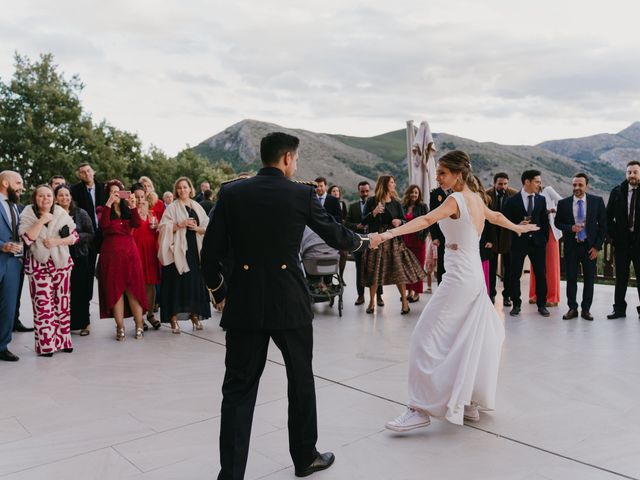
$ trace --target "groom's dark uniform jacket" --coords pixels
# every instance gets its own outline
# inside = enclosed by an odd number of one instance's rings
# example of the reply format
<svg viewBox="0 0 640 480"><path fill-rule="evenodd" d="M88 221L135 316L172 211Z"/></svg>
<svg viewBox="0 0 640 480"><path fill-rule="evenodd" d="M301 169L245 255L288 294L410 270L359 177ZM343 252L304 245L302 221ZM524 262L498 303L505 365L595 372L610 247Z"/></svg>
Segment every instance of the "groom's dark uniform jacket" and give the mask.
<svg viewBox="0 0 640 480"><path fill-rule="evenodd" d="M201 253L202 273L216 303L227 298L220 326L226 329L226 373L222 389L223 394L220 441L221 470L218 479L243 478L248 453L252 417L260 377L265 365L269 341L273 340L281 351L286 365L289 388L289 448L296 469L303 469L309 466L316 456L317 425L312 360L313 337L311 324L313 316L309 291L300 265L299 252L304 229L307 225L334 249L352 251L366 248L368 242L333 219L321 205L313 186L290 181L278 168L265 167L254 177L226 184L221 188L216 206L206 232ZM224 272L223 265L229 265L230 272Z"/></svg>

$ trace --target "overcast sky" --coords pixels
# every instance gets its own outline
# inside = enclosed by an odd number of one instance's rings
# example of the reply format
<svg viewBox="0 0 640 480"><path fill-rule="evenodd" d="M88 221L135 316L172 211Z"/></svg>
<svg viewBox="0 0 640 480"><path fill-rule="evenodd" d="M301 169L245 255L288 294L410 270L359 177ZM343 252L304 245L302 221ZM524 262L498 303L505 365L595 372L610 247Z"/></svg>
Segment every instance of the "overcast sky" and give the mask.
<svg viewBox="0 0 640 480"><path fill-rule="evenodd" d="M154 144L173 155L187 144L194 145L242 119L249 118L320 132L370 136L405 127L406 119L428 120L435 132L445 132L478 140L515 144L534 144L544 140L618 131L640 118L640 2L613 0L462 1L458 0L400 1L229 1L181 0L39 1L3 1L0 17L0 76L4 81L13 73L13 51L36 58L39 53L51 52L66 75L78 73L86 86L81 98L96 122L105 119L119 128L139 133L146 146Z"/></svg>

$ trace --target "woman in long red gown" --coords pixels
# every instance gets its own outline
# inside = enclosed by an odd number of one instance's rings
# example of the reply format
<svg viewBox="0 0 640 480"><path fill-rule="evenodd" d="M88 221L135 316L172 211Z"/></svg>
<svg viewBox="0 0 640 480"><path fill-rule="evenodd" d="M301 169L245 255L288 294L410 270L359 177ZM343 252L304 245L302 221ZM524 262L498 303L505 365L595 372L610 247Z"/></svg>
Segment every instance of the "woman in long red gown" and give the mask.
<svg viewBox="0 0 640 480"><path fill-rule="evenodd" d="M140 226L140 217L135 206L135 198L132 194L126 200L121 198L119 193L125 189L119 180L111 180L104 186L109 195L106 205L98 208L99 225L103 238L97 269L101 318L114 318L116 323L116 338L119 342L125 339L124 326L124 317L133 314L136 327L135 339L143 339L143 314L147 307L144 285L144 279L140 257L132 235L132 228ZM128 302L123 301L126 293Z"/></svg>
<svg viewBox="0 0 640 480"><path fill-rule="evenodd" d="M144 278L147 304L150 307L156 304L156 286L160 281L160 264L158 258L158 234L157 229L159 221L154 212L150 211L146 192L142 184L137 183L132 186L132 193L136 199L137 210L140 217L140 226L134 228L132 234L140 256ZM160 328L161 322L155 318L153 309L149 308L147 312L147 320L156 330Z"/></svg>

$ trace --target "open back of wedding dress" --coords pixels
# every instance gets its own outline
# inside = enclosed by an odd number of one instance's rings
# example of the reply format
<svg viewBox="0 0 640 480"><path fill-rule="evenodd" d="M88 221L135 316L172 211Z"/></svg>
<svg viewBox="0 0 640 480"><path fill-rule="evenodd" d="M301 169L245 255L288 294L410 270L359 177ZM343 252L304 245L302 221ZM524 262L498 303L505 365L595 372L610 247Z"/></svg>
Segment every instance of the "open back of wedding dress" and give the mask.
<svg viewBox="0 0 640 480"><path fill-rule="evenodd" d="M446 239L447 247L455 244L457 248L446 248L444 257L445 273L442 281L422 313L411 338L409 365L409 406L426 412L432 416L446 419L455 424L463 424L463 407L473 402L477 403L480 409L494 409L495 396L502 345L504 340L504 326L488 296L479 251L479 237L462 193L456 192L451 195L457 202L460 214L458 219L447 218L440 221L439 225Z"/></svg>

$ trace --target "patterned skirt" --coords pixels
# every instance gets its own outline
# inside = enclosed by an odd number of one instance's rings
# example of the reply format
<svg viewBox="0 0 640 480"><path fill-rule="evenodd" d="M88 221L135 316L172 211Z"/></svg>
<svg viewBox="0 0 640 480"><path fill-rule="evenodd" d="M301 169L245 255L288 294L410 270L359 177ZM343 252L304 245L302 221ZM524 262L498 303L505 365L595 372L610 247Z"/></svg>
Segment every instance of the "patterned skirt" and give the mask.
<svg viewBox="0 0 640 480"><path fill-rule="evenodd" d="M383 285L412 284L426 277L426 273L415 256L406 246L400 237L396 237L389 241L383 243L376 249L367 249L363 255L362 281L365 286L369 287L374 284Z"/></svg>

